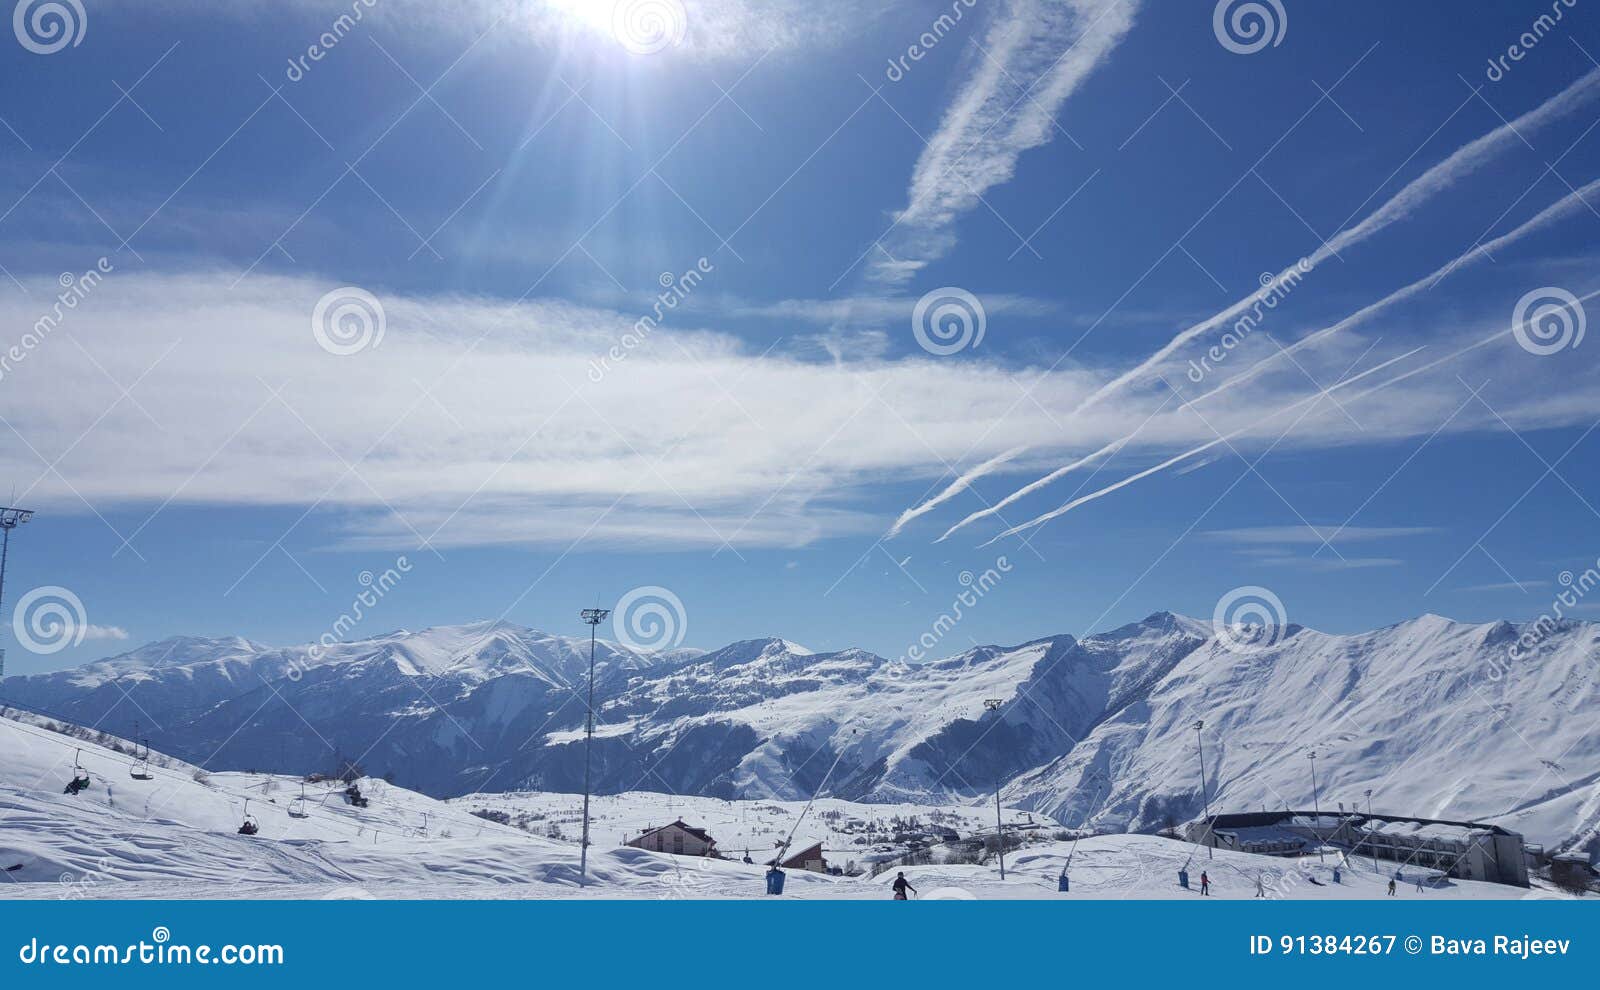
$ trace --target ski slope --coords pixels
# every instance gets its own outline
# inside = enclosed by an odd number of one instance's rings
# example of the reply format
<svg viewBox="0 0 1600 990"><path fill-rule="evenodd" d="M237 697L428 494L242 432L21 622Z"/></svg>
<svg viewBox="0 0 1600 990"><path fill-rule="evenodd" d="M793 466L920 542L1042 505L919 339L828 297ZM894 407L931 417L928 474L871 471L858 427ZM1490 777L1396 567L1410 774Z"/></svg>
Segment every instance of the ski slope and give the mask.
<svg viewBox="0 0 1600 990"><path fill-rule="evenodd" d="M359 782L371 806L352 808L335 785L307 785L308 818L288 816L300 784L280 775L205 772L180 761L153 753L150 782L130 778L135 761L124 741L89 742L45 727L43 718L0 717L0 896L11 898L764 898L764 867L731 860L677 857L611 844L641 821L654 824L663 810L707 825L733 842L765 840L767 847L793 824L799 802L719 802L640 793L597 799L589 884L580 883L576 841L549 838L472 815L485 806L574 817L581 799L573 795L481 795L444 802L369 778ZM1190 898L1176 883L1177 870L1188 863L1196 883L1201 865L1210 870L1217 898L1251 898L1259 875L1276 897L1376 897L1387 879L1356 863L1346 869L1344 885L1331 885L1331 865L1221 852L1210 862L1199 847L1148 835L1105 835L1073 842L1045 841L1008 854L1008 878L1001 882L994 866L948 865L904 868L924 899ZM977 809L861 805L821 799L796 837L833 844L856 838L846 827L851 816L942 818L959 831L987 827ZM873 877L836 877L789 870L784 898L884 899L895 870ZM1443 900L1556 896L1549 891L1452 881L1422 894L1406 888L1400 895ZM91 786L77 796L62 793L77 760L90 775ZM238 835L246 800L261 829L255 837ZM1057 894L1056 878L1071 855L1073 890ZM1317 875L1324 887L1299 878Z"/></svg>

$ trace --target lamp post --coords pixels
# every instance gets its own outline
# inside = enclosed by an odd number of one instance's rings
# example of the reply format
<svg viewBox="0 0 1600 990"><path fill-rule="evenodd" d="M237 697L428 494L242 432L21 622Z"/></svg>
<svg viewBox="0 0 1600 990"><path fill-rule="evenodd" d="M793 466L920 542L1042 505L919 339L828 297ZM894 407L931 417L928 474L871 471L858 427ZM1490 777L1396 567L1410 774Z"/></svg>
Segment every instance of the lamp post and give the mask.
<svg viewBox="0 0 1600 990"><path fill-rule="evenodd" d="M1372 817L1371 803L1372 789L1365 789L1365 794L1368 817L1367 827L1368 831L1369 847L1372 857L1375 874L1378 871L1378 866L1376 852L1376 843L1371 841L1371 834L1374 827Z"/></svg>
<svg viewBox="0 0 1600 990"><path fill-rule="evenodd" d="M11 531L31 518L34 511L11 507L0 507L0 535L0 562L0 605L3 605L3 592L5 568L8 554ZM0 678L4 677L4 650L0 647Z"/></svg>
<svg viewBox="0 0 1600 990"><path fill-rule="evenodd" d="M1204 811L1207 824L1206 838L1207 842L1208 860L1214 858L1214 837L1211 832L1211 818L1209 810L1209 797L1203 751L1203 720L1197 720L1193 726L1197 734L1197 738Z"/></svg>
<svg viewBox="0 0 1600 990"><path fill-rule="evenodd" d="M1311 767L1311 778L1313 789L1315 822L1312 831L1313 835L1316 839L1318 848L1319 862L1325 862L1323 850L1323 843L1319 832L1320 826L1320 810L1315 769L1315 761L1316 755L1314 749L1308 753Z"/></svg>
<svg viewBox="0 0 1600 990"><path fill-rule="evenodd" d="M1003 824L1001 812L1001 799L1002 773L997 771L995 790L995 800L997 827L997 843L1000 879L1005 880L1004 845ZM998 712L1003 703L1002 699L986 699L983 704L986 710L992 712Z"/></svg>
<svg viewBox="0 0 1600 990"><path fill-rule="evenodd" d="M596 627L609 616L611 610L596 608L581 610L581 619L591 626L591 646L588 676L588 697L586 717L584 773L584 795L582 817L582 830L580 850L580 882L586 882L586 866L590 824L589 813L591 777L591 753L594 724L594 683Z"/></svg>

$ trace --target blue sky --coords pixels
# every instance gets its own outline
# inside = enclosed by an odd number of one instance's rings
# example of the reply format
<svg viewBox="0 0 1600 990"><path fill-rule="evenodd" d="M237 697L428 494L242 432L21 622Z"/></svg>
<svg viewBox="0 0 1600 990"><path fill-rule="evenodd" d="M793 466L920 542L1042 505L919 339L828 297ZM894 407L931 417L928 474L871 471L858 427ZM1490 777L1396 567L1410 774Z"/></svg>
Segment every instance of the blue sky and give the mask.
<svg viewBox="0 0 1600 990"><path fill-rule="evenodd" d="M14 538L6 591L8 673L55 669L180 632L304 643L350 609L363 574L410 565L356 634L494 618L580 635L577 610L647 586L668 589L685 645L777 634L819 649L857 645L898 657L952 607L966 574L1009 568L934 652L1107 628L1165 608L1206 618L1232 588L1270 588L1290 622L1349 632L1432 611L1464 619L1531 618L1600 554L1594 343L1580 344L1600 227L1600 20L1580 5L1521 3L1182 4L1112 0L859 4L530 0L142 3L82 0L65 38L43 21L0 46L0 309L10 358L0 370L0 462L20 504L39 512ZM16 642L11 607L39 587L67 589L80 605L81 642L47 654Z"/></svg>

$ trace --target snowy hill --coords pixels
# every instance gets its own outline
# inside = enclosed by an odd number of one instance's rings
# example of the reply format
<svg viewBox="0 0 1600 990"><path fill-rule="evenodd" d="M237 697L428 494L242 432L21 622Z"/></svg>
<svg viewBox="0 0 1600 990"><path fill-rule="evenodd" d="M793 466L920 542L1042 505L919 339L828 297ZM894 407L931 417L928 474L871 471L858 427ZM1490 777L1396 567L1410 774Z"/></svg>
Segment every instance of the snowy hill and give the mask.
<svg viewBox="0 0 1600 990"><path fill-rule="evenodd" d="M1600 737L1587 730L1600 694L1593 671L1600 626L1569 622L1541 632L1533 649L1512 651L1523 630L1506 623L1466 624L1432 616L1353 636L1289 627L1277 643L1242 652L1219 640L1209 623L1160 612L1129 626L1080 639L1058 635L1011 647L988 646L910 667L858 649L816 654L782 639L748 640L705 654L646 655L600 643L593 778L602 795L645 790L717 798L805 799L832 769L828 794L850 801L977 805L1002 782L1006 801L1069 825L1144 832L1200 816L1204 807L1193 723L1203 718L1209 790L1216 811L1311 804L1309 752L1318 752L1318 794L1325 808L1371 801L1376 812L1456 819L1491 819L1557 851L1588 843L1600 825ZM366 772L441 798L487 791L579 791L583 781L583 684L588 644L499 622L387 634L322 650L266 647L243 640L170 640L72 671L6 679L3 699L131 736L136 719L154 746L216 770L331 771L342 758L359 759Z"/></svg>
<svg viewBox="0 0 1600 990"><path fill-rule="evenodd" d="M1365 807L1368 788L1376 812L1462 820L1488 819L1559 851L1592 839L1600 822L1600 735L1593 731L1597 704L1595 660L1600 628L1590 623L1565 623L1519 660L1509 652L1523 630L1506 623L1465 624L1430 615L1368 633L1342 637L1296 628L1277 645L1241 654L1211 639L1184 656L1149 692L1108 715L1070 752L1012 781L1005 790L1007 801L1053 815L1068 824L1139 830L1199 817L1203 809L1194 721L1202 718L1213 809L1238 811L1312 804L1309 753L1317 753L1318 793L1323 809Z"/></svg>
<svg viewBox="0 0 1600 990"><path fill-rule="evenodd" d="M620 846L625 818L660 811L667 801L708 823L734 843L743 838L753 845L791 824L798 807L633 793L599 801L589 883L579 884L576 841L550 839L473 815L485 805L520 807L571 816L581 801L576 795L478 795L444 803L370 778L359 782L371 804L360 809L344 802L340 785L307 784L305 818L290 817L301 783L278 775L204 772L158 752L150 756L151 781L134 780L129 772L138 764L127 741L17 713L0 720L0 822L0 898L506 898L511 897L764 898L763 866L735 861L670 856ZM1071 856L1074 897L1190 899L1197 895L1176 885L1177 870L1195 861L1198 847L1152 836L1110 835L1072 843L1044 839L1012 853L1004 882L990 865L928 865L903 868L923 899L1058 898L1055 879ZM1207 862L1217 898L1250 898L1259 877L1274 898L1378 898L1387 875L1330 855L1328 864L1219 852ZM985 818L976 809L908 807L895 809L823 800L808 837L844 839L851 818L907 813L978 826ZM789 870L785 898L887 899L892 875L835 877ZM1414 896L1440 900L1556 896L1542 885L1533 890L1465 881L1445 881ZM61 793L77 763L90 775L90 787L75 796ZM247 801L260 830L253 837L238 834ZM1331 867L1343 861L1343 883L1332 886ZM1027 817L1007 808L1008 822Z"/></svg>

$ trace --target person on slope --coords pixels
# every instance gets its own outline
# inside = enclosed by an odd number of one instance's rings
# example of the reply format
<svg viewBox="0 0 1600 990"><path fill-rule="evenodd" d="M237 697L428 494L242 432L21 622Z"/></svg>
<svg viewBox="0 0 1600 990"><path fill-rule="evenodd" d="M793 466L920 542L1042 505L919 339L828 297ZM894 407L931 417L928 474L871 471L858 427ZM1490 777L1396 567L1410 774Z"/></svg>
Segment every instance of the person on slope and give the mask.
<svg viewBox="0 0 1600 990"><path fill-rule="evenodd" d="M906 879L903 871L898 873L896 878L892 885L894 900L907 900L907 891L916 892L916 890Z"/></svg>
<svg viewBox="0 0 1600 990"><path fill-rule="evenodd" d="M1387 890L1388 896L1395 896L1396 892L1396 883L1393 877L1388 880L1388 886Z"/></svg>
<svg viewBox="0 0 1600 990"><path fill-rule="evenodd" d="M1264 881L1259 873L1256 880L1256 889L1255 898L1262 898L1266 897Z"/></svg>
<svg viewBox="0 0 1600 990"><path fill-rule="evenodd" d="M1203 871L1200 878L1201 886L1201 896L1209 896L1210 881L1207 872Z"/></svg>

